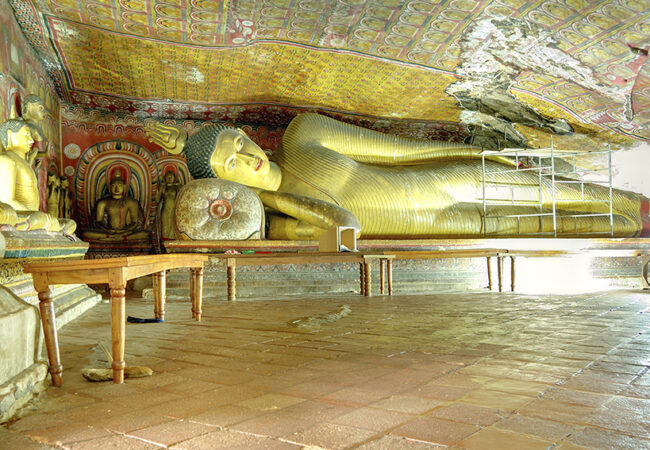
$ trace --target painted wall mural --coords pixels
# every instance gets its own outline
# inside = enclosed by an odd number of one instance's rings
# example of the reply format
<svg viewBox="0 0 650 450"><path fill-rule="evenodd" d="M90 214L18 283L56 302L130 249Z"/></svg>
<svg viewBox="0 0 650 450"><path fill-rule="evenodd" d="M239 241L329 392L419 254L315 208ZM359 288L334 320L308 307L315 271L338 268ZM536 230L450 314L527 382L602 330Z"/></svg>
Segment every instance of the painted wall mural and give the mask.
<svg viewBox="0 0 650 450"><path fill-rule="evenodd" d="M45 107L44 119L39 123L44 135L39 147L38 164L37 173L41 200L40 207L44 212L47 207L47 183L48 173L60 176L60 149L59 118L60 102L54 85L35 53L26 39L14 16L14 12L6 2L0 2L0 123L11 117L20 117L23 112L23 99L28 95L32 94L41 98Z"/></svg>

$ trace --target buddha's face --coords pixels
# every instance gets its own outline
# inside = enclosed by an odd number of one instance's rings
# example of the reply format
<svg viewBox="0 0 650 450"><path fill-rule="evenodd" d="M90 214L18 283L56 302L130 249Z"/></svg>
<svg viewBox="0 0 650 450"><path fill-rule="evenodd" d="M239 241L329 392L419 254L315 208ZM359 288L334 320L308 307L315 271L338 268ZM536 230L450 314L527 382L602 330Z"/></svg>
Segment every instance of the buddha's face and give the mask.
<svg viewBox="0 0 650 450"><path fill-rule="evenodd" d="M110 193L113 198L117 199L122 198L124 194L125 186L124 181L120 179L115 179L111 181L110 186Z"/></svg>
<svg viewBox="0 0 650 450"><path fill-rule="evenodd" d="M270 170L270 163L265 153L249 138L240 130L223 130L219 136L210 160L210 166L219 178L237 182L251 187L268 188L267 176Z"/></svg>
<svg viewBox="0 0 650 450"><path fill-rule="evenodd" d="M168 184L173 184L175 181L175 176L173 172L167 172L164 177L165 183Z"/></svg>
<svg viewBox="0 0 650 450"><path fill-rule="evenodd" d="M34 141L29 127L26 125L15 132L8 130L8 143L7 150L16 150L24 153L28 152L31 148Z"/></svg>
<svg viewBox="0 0 650 450"><path fill-rule="evenodd" d="M45 109L43 104L38 102L32 102L27 105L25 113L25 118L36 121L41 121L44 119L44 115Z"/></svg>

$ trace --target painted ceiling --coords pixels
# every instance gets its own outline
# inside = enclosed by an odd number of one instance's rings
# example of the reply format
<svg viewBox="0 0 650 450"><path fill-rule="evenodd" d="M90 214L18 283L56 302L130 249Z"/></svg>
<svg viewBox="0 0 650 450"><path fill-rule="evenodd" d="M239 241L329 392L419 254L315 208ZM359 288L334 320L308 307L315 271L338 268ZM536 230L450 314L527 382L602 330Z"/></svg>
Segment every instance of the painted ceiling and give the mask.
<svg viewBox="0 0 650 450"><path fill-rule="evenodd" d="M650 42L650 0L438 0L9 0L25 35L42 58L63 100L76 105L144 117L235 121L284 126L298 111L317 111L377 129L424 137L468 139L487 147L514 146L547 146L551 134L564 145L582 148L606 142L625 144L650 140L650 64L647 59Z"/></svg>

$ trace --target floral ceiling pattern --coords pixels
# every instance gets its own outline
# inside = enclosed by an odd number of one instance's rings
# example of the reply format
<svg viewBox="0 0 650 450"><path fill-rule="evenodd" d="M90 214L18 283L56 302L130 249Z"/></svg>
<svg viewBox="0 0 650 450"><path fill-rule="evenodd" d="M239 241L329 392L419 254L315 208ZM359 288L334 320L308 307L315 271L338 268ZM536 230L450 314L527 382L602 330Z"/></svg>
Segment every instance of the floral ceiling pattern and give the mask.
<svg viewBox="0 0 650 450"><path fill-rule="evenodd" d="M477 134L503 133L503 142L536 146L548 145L548 135L557 134L578 146L606 140L621 143L650 140L650 63L646 62L650 45L650 4L645 0L416 0L9 0L23 31L43 60L62 98L71 104L142 117L212 120L254 121L270 125L285 125L297 112L314 110L374 128L421 136L435 135L443 126L454 130L456 140Z"/></svg>

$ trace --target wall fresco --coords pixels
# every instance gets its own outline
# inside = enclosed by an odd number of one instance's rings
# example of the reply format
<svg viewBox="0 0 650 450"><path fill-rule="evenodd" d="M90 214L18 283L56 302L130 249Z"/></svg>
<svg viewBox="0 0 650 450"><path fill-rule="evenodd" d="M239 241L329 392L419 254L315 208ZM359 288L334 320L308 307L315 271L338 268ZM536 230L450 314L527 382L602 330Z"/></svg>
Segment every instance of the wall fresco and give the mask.
<svg viewBox="0 0 650 450"><path fill-rule="evenodd" d="M58 176L60 172L60 149L59 118L60 102L54 85L38 58L23 34L21 29L15 19L14 12L6 2L0 2L0 123L12 117L19 117L21 113L22 100L26 95L33 94L38 96L43 100L45 107L45 115L41 125L44 135L44 139L40 149L41 153L39 157L40 163L37 169L39 191L41 199L40 206L42 210L46 210L47 175L50 170Z"/></svg>
<svg viewBox="0 0 650 450"><path fill-rule="evenodd" d="M61 97L78 105L153 117L201 120L223 120L222 115L244 122L262 120L268 125L287 125L287 111L306 109L353 116L365 121L414 121L420 124L403 129L427 136L450 124L461 124L459 131L466 137L469 128L462 123L458 101L445 92L449 85L464 77L458 68L469 59L461 44L473 24L494 16L516 21L548 30L549 36L531 43L539 48L554 49L580 63L580 69L567 77L535 68L510 74L508 84L514 97L534 111L562 110L573 130L610 130L628 139L650 140L647 48L650 12L644 2L625 0L566 1L500 0L457 0L441 2L422 0L336 0L322 1L232 0L171 2L164 0L10 0L25 33L46 61ZM595 83L584 85L584 73ZM482 36L487 44L491 35Z"/></svg>

